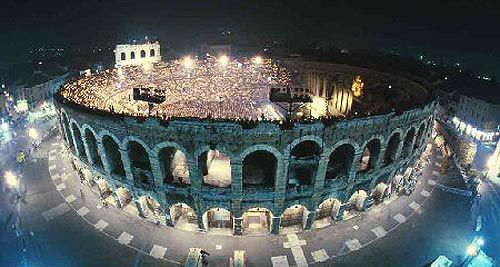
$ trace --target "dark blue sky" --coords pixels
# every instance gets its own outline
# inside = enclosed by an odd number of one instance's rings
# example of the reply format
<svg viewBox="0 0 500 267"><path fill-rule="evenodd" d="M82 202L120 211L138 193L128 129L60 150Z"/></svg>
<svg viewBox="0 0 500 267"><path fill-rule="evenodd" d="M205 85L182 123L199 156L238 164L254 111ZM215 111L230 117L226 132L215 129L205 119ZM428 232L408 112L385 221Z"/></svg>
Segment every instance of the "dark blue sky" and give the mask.
<svg viewBox="0 0 500 267"><path fill-rule="evenodd" d="M322 45L355 48L367 48L388 51L392 50L405 54L417 54L422 53L451 62L456 61L480 71L500 76L500 5L494 1L445 1L441 0L401 1L292 1L262 1L258 0L212 1L139 1L89 0L85 1L57 0L36 1L22 0L3 0L0 15L0 61L9 62L33 47L47 45L92 46L104 43L114 43L147 35L157 35L164 45L185 48L195 47L198 43L211 38L224 30L231 30L241 43L256 45L276 40L288 46L304 46L311 42Z"/></svg>

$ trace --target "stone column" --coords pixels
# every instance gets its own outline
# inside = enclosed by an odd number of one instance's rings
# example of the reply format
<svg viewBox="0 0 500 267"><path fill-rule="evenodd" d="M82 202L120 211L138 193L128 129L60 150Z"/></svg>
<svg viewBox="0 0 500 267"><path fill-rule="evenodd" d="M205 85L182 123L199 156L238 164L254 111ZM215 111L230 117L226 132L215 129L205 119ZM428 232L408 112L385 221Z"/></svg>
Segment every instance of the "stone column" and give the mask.
<svg viewBox="0 0 500 267"><path fill-rule="evenodd" d="M339 211L335 219L335 221L342 221L344 217L344 213L346 208L346 203L345 203L341 204L341 205L339 209Z"/></svg>
<svg viewBox="0 0 500 267"><path fill-rule="evenodd" d="M163 183L163 180L162 171L158 156L157 155L151 156L153 155L149 155L149 159L151 164L151 168L153 176L154 182L155 187L158 188L162 187Z"/></svg>
<svg viewBox="0 0 500 267"><path fill-rule="evenodd" d="M379 156L377 160L374 164L373 168L376 170L380 169L383 163L387 147L388 146L385 146L381 147L379 152Z"/></svg>
<svg viewBox="0 0 500 267"><path fill-rule="evenodd" d="M243 217L233 217L233 230L234 235L242 235L242 225Z"/></svg>
<svg viewBox="0 0 500 267"><path fill-rule="evenodd" d="M361 150L357 150L359 151L356 151L354 156L353 159L352 165L349 174L348 184L352 184L356 179L357 178L357 174L359 170L360 161L362 157L363 151Z"/></svg>
<svg viewBox="0 0 500 267"><path fill-rule="evenodd" d="M121 157L122 162L125 172L126 176L126 180L132 184L133 184L134 180L133 174L132 171L131 161L127 152L126 148L124 149L120 147L119 150Z"/></svg>
<svg viewBox="0 0 500 267"><path fill-rule="evenodd" d="M106 172L108 177L111 177L111 168L107 159L106 151L102 142L102 139L98 139L100 140L97 140L97 144L98 148L97 149L101 152L99 153L101 156L101 160L103 164L105 172Z"/></svg>
<svg viewBox="0 0 500 267"><path fill-rule="evenodd" d="M188 158L189 172L191 184L191 189L197 192L201 192L202 178L202 176L199 169L198 162L198 161L195 157L186 155Z"/></svg>
<svg viewBox="0 0 500 267"><path fill-rule="evenodd" d="M74 133L72 129L72 126L70 125L71 136L72 138L72 142L74 149L74 154L78 157L80 158L81 156L80 157L80 152L78 148L76 139Z"/></svg>
<svg viewBox="0 0 500 267"><path fill-rule="evenodd" d="M329 157L322 155L318 163L318 168L316 172L315 180L314 185L314 192L312 198L313 203L315 203L319 202L321 197L324 185L329 159Z"/></svg>
<svg viewBox="0 0 500 267"><path fill-rule="evenodd" d="M271 231L269 231L273 234L279 234L281 222L281 216L276 216L278 217L272 216L271 221L272 219L271 227Z"/></svg>
<svg viewBox="0 0 500 267"><path fill-rule="evenodd" d="M306 222L304 226L304 230L309 230L311 229L314 222L316 218L316 215L317 211L315 210L313 210L308 212Z"/></svg>
<svg viewBox="0 0 500 267"><path fill-rule="evenodd" d="M235 160L231 160L231 190L232 198L235 199L240 199L242 198L243 190L242 169L242 163L241 159L233 159Z"/></svg>
<svg viewBox="0 0 500 267"><path fill-rule="evenodd" d="M134 193L133 196L133 200L136 206L140 217L145 218L144 209L142 204L138 196Z"/></svg>
<svg viewBox="0 0 500 267"><path fill-rule="evenodd" d="M84 131L82 131L81 135L83 146L84 146L84 150L86 154L88 161L89 165L93 166L95 164L94 161L93 157L90 155L90 151L87 143L87 139L84 133Z"/></svg>
<svg viewBox="0 0 500 267"><path fill-rule="evenodd" d="M279 164L278 163L278 167L275 188L275 200L274 198L275 206L276 210L283 210L286 194L288 169L289 161L288 159L284 159L282 160L281 169Z"/></svg>

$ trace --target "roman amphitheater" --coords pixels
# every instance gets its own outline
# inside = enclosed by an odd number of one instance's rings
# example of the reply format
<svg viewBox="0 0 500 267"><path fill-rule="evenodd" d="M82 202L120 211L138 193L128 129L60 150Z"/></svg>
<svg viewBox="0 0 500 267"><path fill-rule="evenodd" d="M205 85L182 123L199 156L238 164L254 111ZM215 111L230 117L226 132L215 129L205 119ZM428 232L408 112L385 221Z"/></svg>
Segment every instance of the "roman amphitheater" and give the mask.
<svg viewBox="0 0 500 267"><path fill-rule="evenodd" d="M377 205L392 194L397 194L402 176L416 166L431 134L436 104L427 89L406 78L353 66L308 61L300 59L188 58L162 62L157 51L136 51L137 57L156 56L155 60L140 64L125 64L129 53L121 49L120 67L72 79L62 86L56 98L61 130L77 169L92 182L106 201L131 213L165 226L224 235L259 235L287 233L325 227L358 215L373 205ZM269 98L270 88L293 87L308 88L312 102L292 104L294 112L290 114ZM167 98L161 103L152 105L133 99L133 88L161 89Z"/></svg>

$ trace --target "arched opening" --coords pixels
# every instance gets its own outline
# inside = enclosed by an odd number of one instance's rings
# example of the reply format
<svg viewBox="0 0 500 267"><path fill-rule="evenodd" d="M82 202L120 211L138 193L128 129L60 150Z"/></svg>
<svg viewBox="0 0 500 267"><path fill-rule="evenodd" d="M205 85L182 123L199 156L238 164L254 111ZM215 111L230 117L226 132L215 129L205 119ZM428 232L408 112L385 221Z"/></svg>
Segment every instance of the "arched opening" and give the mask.
<svg viewBox="0 0 500 267"><path fill-rule="evenodd" d="M150 57L154 57L155 55L155 50L154 49L150 49Z"/></svg>
<svg viewBox="0 0 500 267"><path fill-rule="evenodd" d="M133 197L129 190L123 187L120 187L116 189L116 193L117 197L122 209L126 209L132 201L133 199ZM134 209L135 209L135 207L131 207Z"/></svg>
<svg viewBox="0 0 500 267"><path fill-rule="evenodd" d="M329 198L325 200L319 205L319 206L317 210L316 217L316 219L313 225L313 228L323 228L329 225L333 222L334 222L340 210L341 205L341 201L335 198Z"/></svg>
<svg viewBox="0 0 500 267"><path fill-rule="evenodd" d="M315 180L315 175L318 167L319 159L322 150L318 143L310 140L301 142L294 146L291 152L291 156L289 169L288 176L288 187L298 187L302 185L312 185Z"/></svg>
<svg viewBox="0 0 500 267"><path fill-rule="evenodd" d="M426 126L422 123L419 128L415 141L414 148L415 149L419 148L422 144L424 135L425 127L423 126Z"/></svg>
<svg viewBox="0 0 500 267"><path fill-rule="evenodd" d="M78 152L80 159L84 161L87 161L87 157L84 146L82 138L80 129L78 127L74 122L72 125L72 130L74 139L76 144L76 148Z"/></svg>
<svg viewBox="0 0 500 267"><path fill-rule="evenodd" d="M159 153L160 166L162 171L163 179L164 184L184 185L189 185L191 184L189 172L188 162L187 158L184 153L177 149L172 147L165 147L160 150Z"/></svg>
<svg viewBox="0 0 500 267"><path fill-rule="evenodd" d="M376 138L368 142L364 149L363 148L363 153L362 157L360 161L359 171L361 172L365 172L370 170L374 168L376 163L378 160L380 152L380 140Z"/></svg>
<svg viewBox="0 0 500 267"><path fill-rule="evenodd" d="M103 169L103 165L97 142L95 136L90 129L89 130L88 128L84 130L84 133L88 149L89 155L88 154L91 163L101 169Z"/></svg>
<svg viewBox="0 0 500 267"><path fill-rule="evenodd" d="M153 198L149 196L142 196L138 198L141 205L143 214L146 219L150 221L155 223L159 222L160 223L165 224L165 217L162 210L160 203Z"/></svg>
<svg viewBox="0 0 500 267"><path fill-rule="evenodd" d="M415 133L415 128L412 127L407 133L404 140L401 156L402 159L406 158L410 155L412 148L412 143Z"/></svg>
<svg viewBox="0 0 500 267"><path fill-rule="evenodd" d="M107 199L108 197L112 196L112 191L110 187L108 182L105 179L101 178L96 180L96 183L98 187L100 195L103 199Z"/></svg>
<svg viewBox="0 0 500 267"><path fill-rule="evenodd" d="M256 187L269 187L273 188L274 187L277 168L277 160L275 156L271 153L267 151L254 151L246 156L243 161L242 180L243 178L243 188Z"/></svg>
<svg viewBox="0 0 500 267"><path fill-rule="evenodd" d="M363 190L358 190L349 198L348 203L349 210L362 211L364 210L365 205L365 201L368 196L368 194Z"/></svg>
<svg viewBox="0 0 500 267"><path fill-rule="evenodd" d="M347 181L349 176L355 152L354 147L350 144L343 144L335 149L330 155L325 179L325 183L330 183L334 181Z"/></svg>
<svg viewBox="0 0 500 267"><path fill-rule="evenodd" d="M199 158L199 164L203 176L203 180L204 184L216 187L220 187L223 188L231 186L231 165L229 156L223 153L218 150L209 150L202 154Z"/></svg>
<svg viewBox="0 0 500 267"><path fill-rule="evenodd" d="M295 205L288 208L283 212L281 220L281 227L280 232L285 234L298 232L302 231L307 221L308 211L306 207L302 205Z"/></svg>
<svg viewBox="0 0 500 267"><path fill-rule="evenodd" d="M384 165L388 165L392 163L396 160L397 152L399 146L400 140L400 133L394 133L390 138L388 142L388 143L384 157Z"/></svg>
<svg viewBox="0 0 500 267"><path fill-rule="evenodd" d="M62 113L62 117L63 131L65 131L66 137L68 141L68 145L70 149L70 151L74 153L75 151L75 149L73 141L73 135L72 135L68 119L65 113Z"/></svg>
<svg viewBox="0 0 500 267"><path fill-rule="evenodd" d="M146 56L146 52L143 50L140 51L140 56L141 58L145 58Z"/></svg>
<svg viewBox="0 0 500 267"><path fill-rule="evenodd" d="M217 207L218 208L212 208L205 212L203 216L203 223L206 230L211 233L222 235L229 235L229 236L233 235L233 217L230 211L226 209Z"/></svg>
<svg viewBox="0 0 500 267"><path fill-rule="evenodd" d="M104 153L106 157L107 162L109 166L110 171L112 175L123 177L125 176L125 172L118 144L114 141L114 139L107 135L102 138L102 141L104 149Z"/></svg>
<svg viewBox="0 0 500 267"><path fill-rule="evenodd" d="M266 208L252 208L247 211L243 213L242 226L242 231L243 235L260 235L262 234L267 235L271 228L272 219L272 215L271 211Z"/></svg>
<svg viewBox="0 0 500 267"><path fill-rule="evenodd" d="M371 195L374 201L378 203L380 203L384 199L387 194L388 186L386 183L382 182L379 182L372 191Z"/></svg>
<svg viewBox="0 0 500 267"><path fill-rule="evenodd" d="M128 155L130 159L130 163L133 176L135 181L145 184L153 184L149 181L153 181L150 161L149 159L149 155L146 149L139 143L135 141L129 141L127 148Z"/></svg>
<svg viewBox="0 0 500 267"><path fill-rule="evenodd" d="M170 206L170 216L174 227L179 229L191 231L198 231L198 223L196 214L193 209L188 205L184 203L178 203Z"/></svg>
<svg viewBox="0 0 500 267"><path fill-rule="evenodd" d="M121 52L121 60L124 60L122 61L126 60L126 53L125 52Z"/></svg>
<svg viewBox="0 0 500 267"><path fill-rule="evenodd" d="M133 50L130 54L130 58L133 59L135 59L135 53Z"/></svg>

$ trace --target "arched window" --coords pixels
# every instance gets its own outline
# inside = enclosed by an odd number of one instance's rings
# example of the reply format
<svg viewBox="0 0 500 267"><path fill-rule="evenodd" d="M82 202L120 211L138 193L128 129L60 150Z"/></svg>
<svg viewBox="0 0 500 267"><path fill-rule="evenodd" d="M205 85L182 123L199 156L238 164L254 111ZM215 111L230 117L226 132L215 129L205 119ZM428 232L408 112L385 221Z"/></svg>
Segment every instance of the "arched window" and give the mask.
<svg viewBox="0 0 500 267"><path fill-rule="evenodd" d="M125 172L124 167L122 162L118 144L114 141L114 139L106 135L102 139L102 141L104 149L104 154L107 160L111 174L123 177L125 176Z"/></svg>
<svg viewBox="0 0 500 267"><path fill-rule="evenodd" d="M412 142L415 135L415 128L412 127L407 133L404 140L403 147L401 155L401 159L402 157L403 159L409 156L412 150Z"/></svg>
<svg viewBox="0 0 500 267"><path fill-rule="evenodd" d="M149 184L152 179L152 174L148 151L139 143L135 141L129 142L127 147L131 165L133 175L135 180L145 184Z"/></svg>
<svg viewBox="0 0 500 267"><path fill-rule="evenodd" d="M131 59L135 59L135 52L132 51L130 54L131 56L130 55Z"/></svg>
<svg viewBox="0 0 500 267"><path fill-rule="evenodd" d="M387 165L392 163L396 160L396 156L400 141L400 134L398 133L394 133L390 138L388 143L384 157L384 165Z"/></svg>
<svg viewBox="0 0 500 267"><path fill-rule="evenodd" d="M367 171L373 168L378 160L380 149L380 140L376 138L370 141L365 147L363 151L363 154L360 162L359 171L364 172L362 171Z"/></svg>
<svg viewBox="0 0 500 267"><path fill-rule="evenodd" d="M322 150L318 143L311 140L307 140L299 143L292 148L291 155L291 159L289 167L288 184L290 187L304 185L311 185L314 183L320 155Z"/></svg>
<svg viewBox="0 0 500 267"><path fill-rule="evenodd" d="M343 144L335 149L330 155L325 179L326 181L333 180L340 178L345 181L348 179L352 163L354 159L354 155L355 151L353 146L350 144Z"/></svg>
<svg viewBox="0 0 500 267"><path fill-rule="evenodd" d="M123 52L121 54L121 60L126 60L126 54L127 53Z"/></svg>
<svg viewBox="0 0 500 267"><path fill-rule="evenodd" d="M150 49L150 57L154 57L155 55L155 50L154 49Z"/></svg>
<svg viewBox="0 0 500 267"><path fill-rule="evenodd" d="M163 182L167 184L188 185L191 183L189 174L188 161L186 157L183 152L172 147L163 147L159 153L160 167L162 171L163 178Z"/></svg>
<svg viewBox="0 0 500 267"><path fill-rule="evenodd" d="M141 50L140 53L141 58L145 58L146 56L146 52L143 50Z"/></svg>
<svg viewBox="0 0 500 267"><path fill-rule="evenodd" d="M258 186L267 187L273 187L275 183L276 170L277 166L277 160L275 156L271 153L263 150L258 150L260 151L255 151L247 155L243 161L243 186L246 187Z"/></svg>

